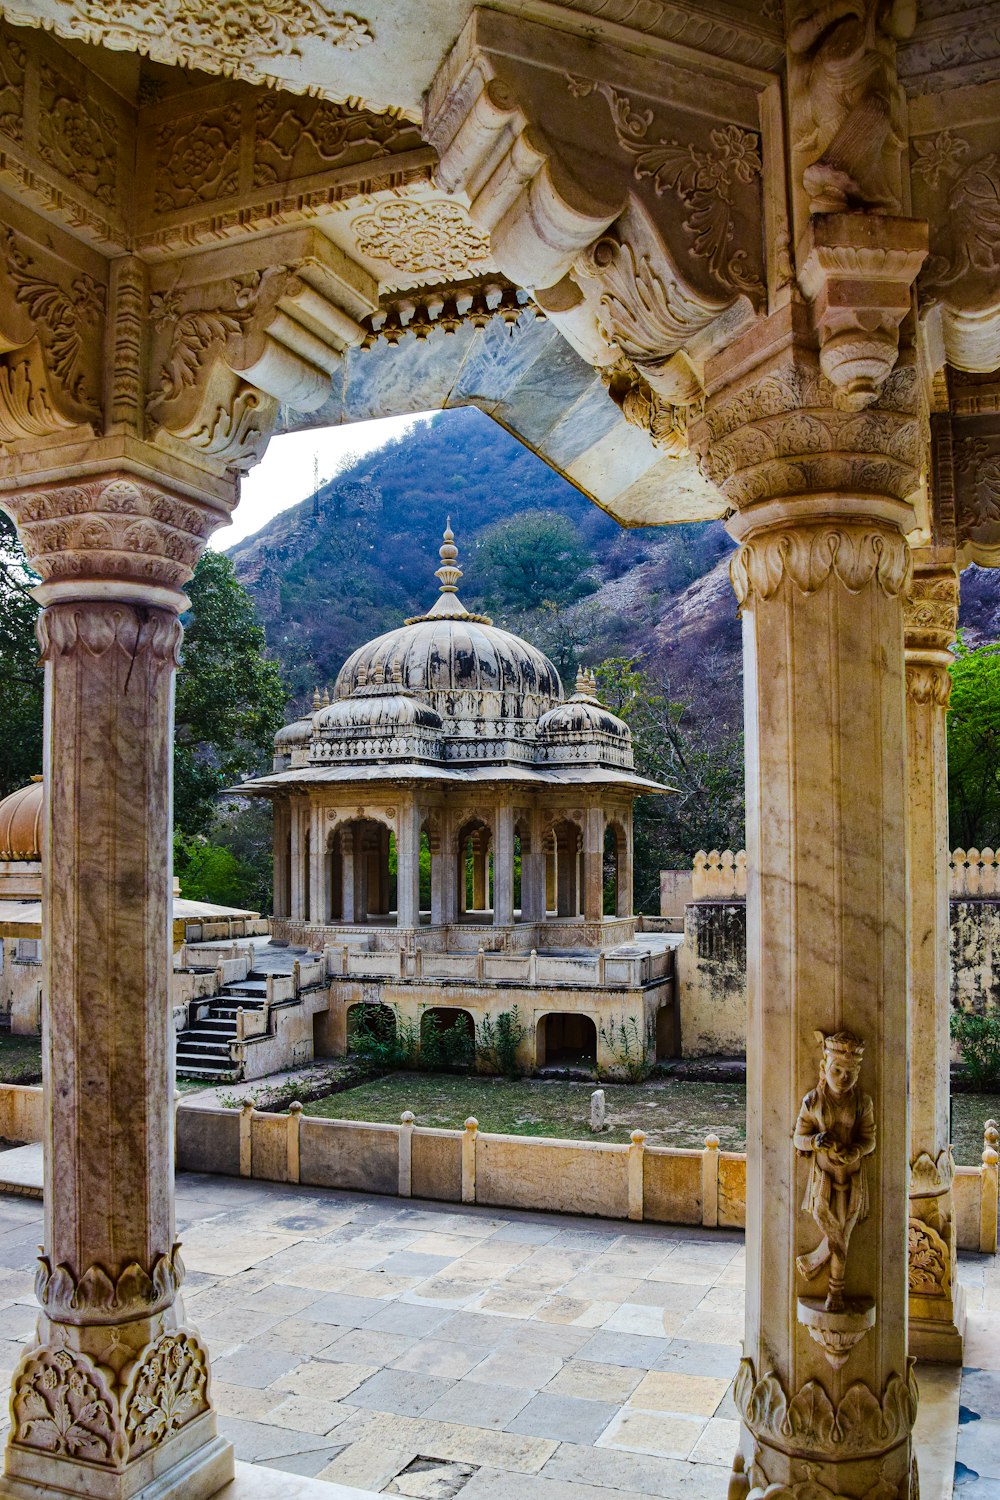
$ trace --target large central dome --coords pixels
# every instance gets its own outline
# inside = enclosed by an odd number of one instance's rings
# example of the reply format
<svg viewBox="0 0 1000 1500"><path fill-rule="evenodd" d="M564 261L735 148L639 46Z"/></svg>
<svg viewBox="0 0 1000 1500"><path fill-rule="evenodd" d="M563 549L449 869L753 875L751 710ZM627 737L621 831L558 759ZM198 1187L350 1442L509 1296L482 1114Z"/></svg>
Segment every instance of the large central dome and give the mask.
<svg viewBox="0 0 1000 1500"><path fill-rule="evenodd" d="M544 654L519 637L494 626L488 618L470 613L457 597L457 582L461 576L453 534L449 525L440 552L442 563L436 575L441 581L441 594L432 610L365 644L348 657L337 678L333 695L340 700L377 685L396 686L419 695L443 713L479 721L536 718L563 699L563 690L556 667Z"/></svg>

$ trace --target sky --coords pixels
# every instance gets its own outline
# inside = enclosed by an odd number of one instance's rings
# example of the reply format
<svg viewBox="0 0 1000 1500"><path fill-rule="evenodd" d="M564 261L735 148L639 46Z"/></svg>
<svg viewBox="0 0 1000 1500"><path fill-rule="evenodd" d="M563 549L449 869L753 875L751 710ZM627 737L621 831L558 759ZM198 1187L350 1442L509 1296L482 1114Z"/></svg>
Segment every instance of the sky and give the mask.
<svg viewBox="0 0 1000 1500"><path fill-rule="evenodd" d="M403 416L276 436L270 442L263 460L242 480L240 501L234 513L232 525L222 528L213 535L209 545L219 551L227 550L243 539L257 532L281 511L298 503L313 493L315 465L318 461L319 482L327 481L348 466L352 460L382 447L431 415L423 416Z"/></svg>

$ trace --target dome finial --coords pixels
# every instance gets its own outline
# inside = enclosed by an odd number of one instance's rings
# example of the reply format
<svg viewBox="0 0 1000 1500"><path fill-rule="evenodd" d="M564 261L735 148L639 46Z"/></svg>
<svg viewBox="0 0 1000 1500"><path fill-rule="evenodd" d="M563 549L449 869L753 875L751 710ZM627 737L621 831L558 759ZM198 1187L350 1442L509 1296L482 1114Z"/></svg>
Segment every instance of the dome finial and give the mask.
<svg viewBox="0 0 1000 1500"><path fill-rule="evenodd" d="M318 685L314 685L314 689L312 701L313 711L318 710L321 706L321 700L318 688Z"/></svg>
<svg viewBox="0 0 1000 1500"><path fill-rule="evenodd" d="M457 584L463 575L462 569L457 566L458 550L454 543L454 537L449 516L446 521L446 526L443 536L443 543L439 550L441 565L436 571L435 575L440 581L440 592L444 594L457 592Z"/></svg>

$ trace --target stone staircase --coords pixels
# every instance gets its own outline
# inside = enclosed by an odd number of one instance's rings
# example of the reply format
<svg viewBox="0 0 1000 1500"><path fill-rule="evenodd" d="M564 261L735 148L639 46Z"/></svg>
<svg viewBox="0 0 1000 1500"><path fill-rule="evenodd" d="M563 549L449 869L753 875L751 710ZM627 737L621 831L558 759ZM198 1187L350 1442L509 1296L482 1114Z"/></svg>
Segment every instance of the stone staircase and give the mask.
<svg viewBox="0 0 1000 1500"><path fill-rule="evenodd" d="M207 1081L237 1081L240 1069L232 1056L232 1045L237 1039L237 1011L259 1011L263 1009L267 995L267 982L264 974L252 970L245 979L224 984L219 999L211 1001L205 1013L177 1035L176 1075Z"/></svg>

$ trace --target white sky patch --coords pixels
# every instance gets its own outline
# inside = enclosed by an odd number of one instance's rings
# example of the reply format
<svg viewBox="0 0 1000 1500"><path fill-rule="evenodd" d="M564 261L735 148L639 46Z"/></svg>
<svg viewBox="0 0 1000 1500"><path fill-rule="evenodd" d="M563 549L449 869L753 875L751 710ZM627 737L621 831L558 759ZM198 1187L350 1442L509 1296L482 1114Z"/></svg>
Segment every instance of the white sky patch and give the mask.
<svg viewBox="0 0 1000 1500"><path fill-rule="evenodd" d="M400 416L277 436L272 439L261 462L242 480L240 501L234 513L232 524L217 531L208 544L217 550L227 550L264 527L275 515L305 499L313 493L316 462L321 484L346 469L353 460L377 450L433 415L429 413L415 416Z"/></svg>

